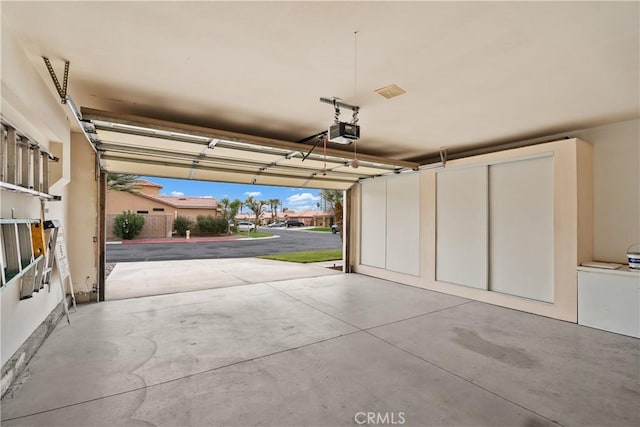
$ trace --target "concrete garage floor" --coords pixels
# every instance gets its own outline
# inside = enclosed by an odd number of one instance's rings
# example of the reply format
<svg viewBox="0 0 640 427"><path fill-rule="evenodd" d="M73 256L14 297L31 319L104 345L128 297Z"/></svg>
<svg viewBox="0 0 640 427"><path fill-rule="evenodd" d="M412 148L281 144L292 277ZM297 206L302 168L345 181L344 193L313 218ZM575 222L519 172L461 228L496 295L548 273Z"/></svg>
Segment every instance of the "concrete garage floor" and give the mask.
<svg viewBox="0 0 640 427"><path fill-rule="evenodd" d="M636 339L355 274L341 274L84 305L73 315L71 327L62 321L30 363L27 374L2 402L2 425L79 426L103 425L108 426L250 426L335 426L356 424L356 414L376 411L388 420L415 426L539 426L556 424L571 426L637 426L640 422L638 407L640 346Z"/></svg>
<svg viewBox="0 0 640 427"><path fill-rule="evenodd" d="M320 265L307 265L255 258L233 258L229 259L207 259L135 262L118 263L107 277L105 288L105 300L112 300L226 287L289 279L321 276L342 273L324 267L327 263L320 263Z"/></svg>

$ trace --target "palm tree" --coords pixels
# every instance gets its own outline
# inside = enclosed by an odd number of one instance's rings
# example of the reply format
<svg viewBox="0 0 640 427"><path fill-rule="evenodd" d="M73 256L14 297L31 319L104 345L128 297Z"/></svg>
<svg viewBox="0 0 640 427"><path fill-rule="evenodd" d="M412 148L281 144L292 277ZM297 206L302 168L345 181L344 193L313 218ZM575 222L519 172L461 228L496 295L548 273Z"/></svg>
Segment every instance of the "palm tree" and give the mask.
<svg viewBox="0 0 640 427"><path fill-rule="evenodd" d="M278 207L281 203L279 199L275 198L276 199L269 199L268 201L271 211L272 220L277 219L277 217Z"/></svg>
<svg viewBox="0 0 640 427"><path fill-rule="evenodd" d="M107 189L109 190L129 192L136 192L139 186L137 183L140 177L137 175L130 174L126 174L108 173L107 176Z"/></svg>
<svg viewBox="0 0 640 427"><path fill-rule="evenodd" d="M343 236L343 191L337 190L321 190L320 197L327 203L332 214L334 219L334 223L338 225L341 237Z"/></svg>
<svg viewBox="0 0 640 427"><path fill-rule="evenodd" d="M222 207L222 217L225 219L229 219L229 206L230 202L228 198L224 197L226 198L221 198L219 203Z"/></svg>
<svg viewBox="0 0 640 427"><path fill-rule="evenodd" d="M255 223L257 228L259 221L259 217L262 212L264 206L268 204L268 202L264 200L254 200L253 196L249 196L244 203L246 207L254 213L255 217Z"/></svg>
<svg viewBox="0 0 640 427"><path fill-rule="evenodd" d="M229 203L229 219L235 219L236 215L237 215L241 208L243 203L239 199L235 199Z"/></svg>

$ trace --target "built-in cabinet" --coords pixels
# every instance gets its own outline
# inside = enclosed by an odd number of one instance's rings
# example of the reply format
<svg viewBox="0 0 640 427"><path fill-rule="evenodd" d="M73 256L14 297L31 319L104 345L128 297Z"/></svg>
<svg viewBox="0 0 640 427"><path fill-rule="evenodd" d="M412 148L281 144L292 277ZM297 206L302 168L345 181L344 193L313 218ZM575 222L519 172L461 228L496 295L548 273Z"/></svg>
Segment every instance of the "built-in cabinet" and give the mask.
<svg viewBox="0 0 640 427"><path fill-rule="evenodd" d="M546 143L453 160L415 172L364 180L353 191L357 214L351 216L358 234L354 237L356 260L355 271L381 278L577 323L577 265L593 259L592 146L575 138Z"/></svg>
<svg viewBox="0 0 640 427"><path fill-rule="evenodd" d="M609 270L587 267L578 267L578 323L582 325L640 338L640 271L625 267L615 270Z"/></svg>
<svg viewBox="0 0 640 427"><path fill-rule="evenodd" d="M553 255L554 251L553 198L553 153L545 153L531 157L517 158L484 164L446 168L436 172L436 280L548 302L554 301Z"/></svg>
<svg viewBox="0 0 640 427"><path fill-rule="evenodd" d="M380 268L395 272L417 276L419 272L420 252L420 242L419 238L420 230L420 188L419 173L411 172L364 181L362 185L361 214L361 256L360 262L364 265Z"/></svg>
<svg viewBox="0 0 640 427"><path fill-rule="evenodd" d="M437 172L436 209L437 232L436 247L436 276L439 281L488 290L488 244L487 165L476 167L467 167L444 169Z"/></svg>

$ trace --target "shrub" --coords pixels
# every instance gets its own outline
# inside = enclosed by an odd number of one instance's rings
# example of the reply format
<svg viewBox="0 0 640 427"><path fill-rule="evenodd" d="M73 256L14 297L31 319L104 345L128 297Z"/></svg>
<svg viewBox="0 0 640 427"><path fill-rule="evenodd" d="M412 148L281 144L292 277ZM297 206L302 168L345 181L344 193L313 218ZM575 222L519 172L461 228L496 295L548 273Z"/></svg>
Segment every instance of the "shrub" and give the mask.
<svg viewBox="0 0 640 427"><path fill-rule="evenodd" d="M173 226L174 229L179 236L185 236L187 230L189 230L193 227L194 223L190 218L182 216L177 216L174 221Z"/></svg>
<svg viewBox="0 0 640 427"><path fill-rule="evenodd" d="M130 240L139 235L143 228L145 220L143 215L137 214L130 211L126 211L116 217L114 221L114 233L119 237L123 239Z"/></svg>
<svg viewBox="0 0 640 427"><path fill-rule="evenodd" d="M215 219L214 222L215 233L218 234L224 234L228 233L229 229L229 225L228 220L225 219L221 217Z"/></svg>
<svg viewBox="0 0 640 427"><path fill-rule="evenodd" d="M210 215L205 216L200 214L197 218L197 226L200 231L204 233L222 234L227 233L228 229L228 221L223 218L217 218L217 219Z"/></svg>

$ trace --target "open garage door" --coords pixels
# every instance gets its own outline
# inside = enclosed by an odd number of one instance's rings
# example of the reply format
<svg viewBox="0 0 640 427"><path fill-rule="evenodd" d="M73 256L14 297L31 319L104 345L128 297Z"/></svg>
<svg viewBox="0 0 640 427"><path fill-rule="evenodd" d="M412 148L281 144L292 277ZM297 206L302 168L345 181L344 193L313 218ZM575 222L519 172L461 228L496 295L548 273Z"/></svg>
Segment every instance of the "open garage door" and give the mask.
<svg viewBox="0 0 640 427"><path fill-rule="evenodd" d="M398 173L404 170L417 168L419 164L358 154L359 167L353 168L353 152L321 147L310 154L311 145L275 140L187 125L87 109L82 109L84 129L99 153L101 169L111 172L211 181L306 188L346 190L361 179L388 174Z"/></svg>
<svg viewBox="0 0 640 427"><path fill-rule="evenodd" d="M320 146L314 152L311 145L270 139L182 124L82 108L81 124L86 135L96 150L102 172L101 186L103 193L106 189L105 172L206 181L331 190L348 190L361 179L398 173L419 167L416 163L386 159L367 155L357 155L358 167L353 167L354 152ZM105 247L104 232L101 237L99 300L104 300L104 285ZM104 210L105 202L104 193L101 199L100 229L105 230ZM349 247L345 242L343 252L348 260ZM346 234L349 227L347 222L343 228ZM347 212L350 205L348 196L346 200Z"/></svg>

